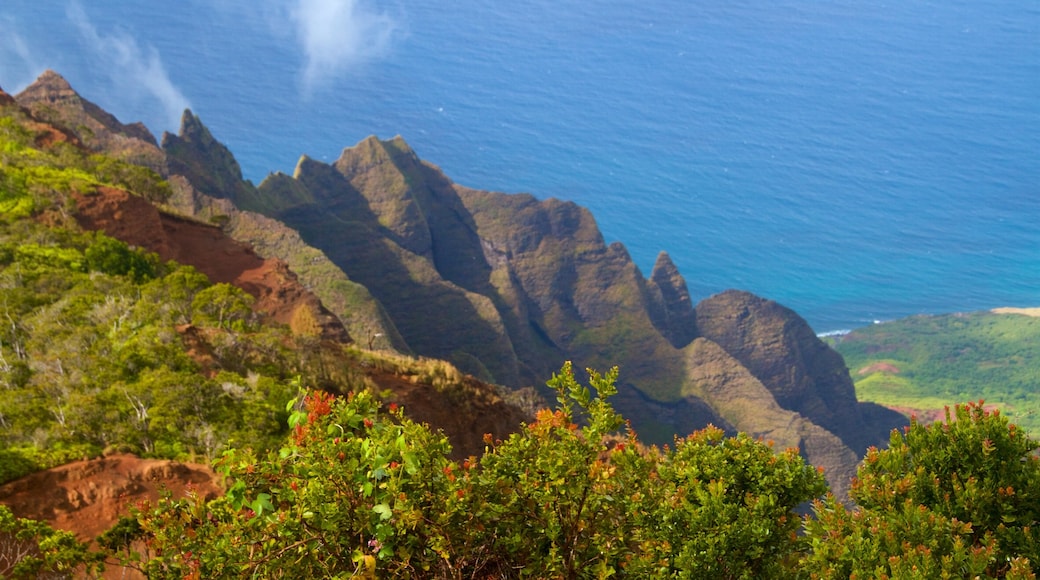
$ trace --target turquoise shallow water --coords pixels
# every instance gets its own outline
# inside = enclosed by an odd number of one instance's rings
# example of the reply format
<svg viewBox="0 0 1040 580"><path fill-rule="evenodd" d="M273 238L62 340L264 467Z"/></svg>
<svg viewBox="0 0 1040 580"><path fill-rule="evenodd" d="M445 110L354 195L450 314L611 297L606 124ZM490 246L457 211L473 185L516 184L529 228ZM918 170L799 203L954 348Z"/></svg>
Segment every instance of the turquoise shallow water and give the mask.
<svg viewBox="0 0 1040 580"><path fill-rule="evenodd" d="M212 3L194 0L162 6L108 0L79 4L5 0L0 19L0 87L17 91L47 66L60 71L81 92L127 121L142 119L155 131L174 130L180 107L189 105L236 154L247 176L257 182L270 170L290 171L301 153L328 160L367 135L403 135L423 157L466 186L571 199L592 209L608 241L622 240L646 275L660 249L669 251L698 299L730 287L746 288L797 309L820 333L917 313L1040 305L1040 11L1034 0L924 2L754 0L729 2L532 0L522 5L480 2L355 4L359 14L380 10L394 29L377 51L371 37L359 45L363 57L333 74L306 79L307 60L287 8L277 1ZM349 45L351 28L343 28L325 46L332 52Z"/></svg>

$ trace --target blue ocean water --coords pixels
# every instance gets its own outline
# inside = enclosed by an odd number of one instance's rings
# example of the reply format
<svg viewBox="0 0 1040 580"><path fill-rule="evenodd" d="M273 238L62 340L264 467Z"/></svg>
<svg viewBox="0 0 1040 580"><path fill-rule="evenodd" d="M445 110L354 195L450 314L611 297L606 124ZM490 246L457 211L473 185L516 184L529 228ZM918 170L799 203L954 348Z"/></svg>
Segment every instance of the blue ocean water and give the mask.
<svg viewBox="0 0 1040 580"><path fill-rule="evenodd" d="M0 19L0 86L16 92L46 67L60 71L79 91L126 121L142 119L157 133L174 129L181 106L188 106L234 151L247 176L257 182L272 170L291 171L301 153L327 161L369 134L403 136L421 156L466 186L573 200L591 209L608 241L622 241L646 275L659 251L667 250L684 274L695 300L737 286L792 306L821 333L911 314L974 310L1002 306L1040 306L1040 7L1035 0L734 0L726 3L701 0L530 0L522 4L456 0L447 3L340 1L354 12L330 37L309 34L299 25L304 10L336 2L289 0L155 3L3 1Z"/></svg>

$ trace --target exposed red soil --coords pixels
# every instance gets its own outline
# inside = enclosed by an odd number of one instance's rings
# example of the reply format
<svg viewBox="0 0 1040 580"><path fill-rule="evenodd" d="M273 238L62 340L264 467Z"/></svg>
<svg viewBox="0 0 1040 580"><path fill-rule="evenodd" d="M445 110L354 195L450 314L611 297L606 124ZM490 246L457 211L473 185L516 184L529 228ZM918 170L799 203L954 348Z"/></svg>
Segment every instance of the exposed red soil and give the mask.
<svg viewBox="0 0 1040 580"><path fill-rule="evenodd" d="M213 498L222 493L218 477L208 466L163 460L142 459L130 454L117 454L100 458L75 462L51 469L38 472L0 486L0 502L10 508L17 517L29 518L48 522L53 527L74 532L80 540L90 541L116 523L121 516L128 514L128 507L140 501L156 501L162 489L168 490L176 497L183 497L192 488L205 498Z"/></svg>
<svg viewBox="0 0 1040 580"><path fill-rule="evenodd" d="M518 408L503 401L494 394L490 387L468 376L463 382L468 389L466 394L454 397L449 393L442 392L430 385L414 383L398 375L384 372L373 372L368 375L382 389L393 391L391 399L403 407L405 414L414 421L429 425L435 430L442 430L452 444L452 457L458 461L471 456L481 456L484 452L484 434L491 434L494 439L505 439L508 435L519 431L521 424L533 420Z"/></svg>
<svg viewBox="0 0 1040 580"><path fill-rule="evenodd" d="M290 324L299 308L308 309L320 327L322 338L349 343L350 338L340 321L324 307L316 296L300 284L295 275L282 260L262 258L249 246L230 238L218 227L160 211L146 200L115 188L99 187L96 193L76 195L77 210L76 219L86 229L103 231L108 235L157 254L164 260L173 260L193 266L216 283L229 283L241 288L256 298L254 309L283 324Z"/></svg>

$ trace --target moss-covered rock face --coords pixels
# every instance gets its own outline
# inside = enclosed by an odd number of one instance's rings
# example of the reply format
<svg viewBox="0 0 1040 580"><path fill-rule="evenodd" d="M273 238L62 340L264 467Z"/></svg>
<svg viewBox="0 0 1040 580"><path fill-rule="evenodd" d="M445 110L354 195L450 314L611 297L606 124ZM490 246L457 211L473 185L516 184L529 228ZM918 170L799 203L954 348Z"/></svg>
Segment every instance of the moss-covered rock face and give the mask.
<svg viewBox="0 0 1040 580"><path fill-rule="evenodd" d="M782 407L802 414L838 435L851 447L859 452L883 439L891 429L904 423L905 419L896 412L885 413L875 408L865 409L857 402L852 380L841 356L817 337L807 323L794 312L774 302L740 291L727 291L700 302L696 308L696 323L700 335L718 344L755 375L769 390Z"/></svg>
<svg viewBox="0 0 1040 580"><path fill-rule="evenodd" d="M345 149L333 166L367 199L369 210L375 215L379 223L390 232L393 241L406 250L428 259L433 258L433 244L430 226L427 222L425 211L421 199L429 192L420 173L420 161L402 140L386 142L371 137L352 148Z"/></svg>
<svg viewBox="0 0 1040 580"><path fill-rule="evenodd" d="M271 214L301 232L306 242L319 249L352 280L365 286L380 302L408 346L417 353L454 362L475 375L487 372L495 381L505 384L520 383L517 360L504 323L491 297L471 291L447 278L438 270L436 256L482 258L475 235L470 234L471 243L478 249L467 249L466 237L452 234L466 229L455 223L429 231L431 242L439 248L424 254L412 251L399 243L406 228L398 228L386 218L393 201L385 192L405 180L395 181L392 162L380 144L345 151L337 165L355 168L353 173L343 173L335 167L305 157L297 166L293 178L316 201ZM399 195L409 197L405 204L418 211L422 208L416 200L436 195L418 176L413 179L414 187L399 190ZM441 203L429 218L421 213L417 222L440 224ZM258 190L262 198L278 195L267 179ZM384 208L382 217L374 210L373 206ZM364 174L365 168L380 175ZM381 163L364 163L378 158Z"/></svg>
<svg viewBox="0 0 1040 580"><path fill-rule="evenodd" d="M554 199L539 201L529 196L519 196L460 189L460 195L473 217L484 245L486 257L512 286L498 289L526 298L523 303L511 303L511 315L516 318L526 316L538 331L521 342L530 347L532 365L538 364L536 338L547 342L582 365L602 368L615 362L622 364L622 382L640 389L653 399L670 402L678 400L681 372L678 354L656 330L649 316L646 282L621 244L606 245L591 213L575 204Z"/></svg>
<svg viewBox="0 0 1040 580"><path fill-rule="evenodd" d="M692 395L704 400L730 424L739 426L739 430L772 442L778 450L797 446L810 463L823 468L832 491L840 497L846 497L858 457L839 437L810 418L782 406L767 386L747 367L716 343L704 338L697 338L684 349L687 363L687 379L684 394Z"/></svg>

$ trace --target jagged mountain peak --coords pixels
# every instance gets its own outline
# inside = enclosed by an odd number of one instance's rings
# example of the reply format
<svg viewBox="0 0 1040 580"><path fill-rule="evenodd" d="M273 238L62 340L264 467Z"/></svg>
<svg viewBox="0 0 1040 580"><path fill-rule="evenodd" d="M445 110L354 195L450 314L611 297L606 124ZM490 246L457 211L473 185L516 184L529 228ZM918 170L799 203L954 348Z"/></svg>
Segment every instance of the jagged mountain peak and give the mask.
<svg viewBox="0 0 1040 580"><path fill-rule="evenodd" d="M655 261L651 276L653 278L671 278L679 273L677 266L674 263L669 254L665 251L660 251Z"/></svg>
<svg viewBox="0 0 1040 580"><path fill-rule="evenodd" d="M427 217L432 207L430 175L413 151L400 137L386 142L371 136L353 147L345 148L333 165L367 200L370 207L383 227L393 233L395 242L409 251L426 258L433 260L433 236Z"/></svg>
<svg viewBox="0 0 1040 580"><path fill-rule="evenodd" d="M50 91L59 92L65 91L75 93L70 83L62 75L51 69L45 69L37 78L26 90L30 88L45 89Z"/></svg>
<svg viewBox="0 0 1040 580"><path fill-rule="evenodd" d="M74 130L79 138L90 148L96 150L107 150L121 157L155 157L152 150L141 152L142 145L154 147L158 145L154 135L140 122L124 124L113 115L77 93L66 79L55 71L47 69L38 78L15 97L16 101L49 121L57 122ZM90 131L78 130L82 125ZM143 144L131 143L136 139Z"/></svg>
<svg viewBox="0 0 1040 580"><path fill-rule="evenodd" d="M316 159L306 154L302 154L299 158L295 167L294 168L293 177L299 179L301 176L316 170L321 171L326 171L333 167L329 164Z"/></svg>
<svg viewBox="0 0 1040 580"><path fill-rule="evenodd" d="M210 145L216 143L216 140L198 115L194 114L191 110L186 108L182 114L178 134L181 139Z"/></svg>
<svg viewBox="0 0 1040 580"><path fill-rule="evenodd" d="M184 109L178 135L164 133L161 146L166 155L169 174L184 175L197 190L208 196L230 200L243 209L259 210L259 203L254 186L244 181L241 168L231 151L216 139L198 116L189 109Z"/></svg>
<svg viewBox="0 0 1040 580"><path fill-rule="evenodd" d="M412 164L418 164L423 163L416 153L401 135L397 135L389 139L384 140L375 135L370 135L356 144L344 148L339 158L333 164L338 166L340 162L347 163L367 162L371 163L383 161L405 161Z"/></svg>
<svg viewBox="0 0 1040 580"><path fill-rule="evenodd" d="M651 294L652 318L655 324L674 347L681 348L687 345L697 336L696 317L686 282L667 252L661 251L658 256L648 282L648 289Z"/></svg>

